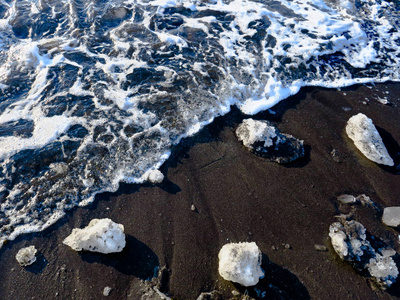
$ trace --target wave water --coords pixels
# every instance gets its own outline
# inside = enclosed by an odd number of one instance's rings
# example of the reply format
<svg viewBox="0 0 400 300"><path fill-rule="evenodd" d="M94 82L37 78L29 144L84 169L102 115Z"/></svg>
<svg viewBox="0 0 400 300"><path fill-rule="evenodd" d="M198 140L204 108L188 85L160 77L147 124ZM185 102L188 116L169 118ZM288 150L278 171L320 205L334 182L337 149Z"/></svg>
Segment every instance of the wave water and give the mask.
<svg viewBox="0 0 400 300"><path fill-rule="evenodd" d="M194 134L216 117L226 114L234 104L247 114L255 114L296 93L304 86L342 87L357 83L395 81L400 80L400 8L397 2L378 0L311 0L307 1L285 0L188 0L184 1L172 0L0 0L0 245L24 233L43 230L62 217L68 209L89 204L97 193L117 190L120 182L137 183L144 182L149 171L159 168L169 155L171 147L183 138Z"/></svg>

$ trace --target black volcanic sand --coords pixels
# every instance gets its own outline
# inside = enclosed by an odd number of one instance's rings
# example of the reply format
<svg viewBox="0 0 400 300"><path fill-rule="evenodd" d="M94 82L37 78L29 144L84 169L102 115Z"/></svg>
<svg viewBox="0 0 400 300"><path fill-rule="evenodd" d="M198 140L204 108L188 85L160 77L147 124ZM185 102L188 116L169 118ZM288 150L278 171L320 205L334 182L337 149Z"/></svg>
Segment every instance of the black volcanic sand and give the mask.
<svg viewBox="0 0 400 300"><path fill-rule="evenodd" d="M319 88L307 88L272 109L276 113L266 112L258 114L253 118L270 120L282 131L304 140L306 147L306 157L296 163L281 165L263 159L246 150L236 138L234 130L244 117L236 108L226 116L217 119L195 136L185 140L173 150L173 154L161 169L167 178L161 185L122 185L118 193L99 195L91 206L74 210L65 218L44 232L26 235L4 246L0 253L0 299L141 299L143 293L158 281L158 287L164 293L178 299L196 299L201 292L218 291L221 300L233 297L232 291L248 295L255 298L264 291L265 299L400 299L400 283L387 291L375 291L368 280L339 259L332 249L328 235L330 224L337 220L336 214L351 212L351 208L338 204L336 197L344 193L356 195L366 194L382 209L387 206L400 205L400 168L380 166L366 159L345 135L345 124L350 117L361 112L373 119L398 167L400 160L400 84L387 83L374 86L356 86L339 91ZM263 265L266 275L256 287L246 288L223 280L218 273L218 252L225 243L255 241L263 253ZM74 227L85 227L92 218L109 218L124 225L128 244L122 253L106 255L86 252L78 253L61 243ZM380 223L382 211L356 204L353 210L353 218L363 224L369 232L400 251L399 232ZM14 257L19 249L34 244L39 252L38 261L30 267L20 267ZM148 281L157 271L158 266L166 268L158 280ZM103 290L107 285L113 289L108 297L103 296ZM391 105L381 104L377 99L386 97ZM315 245L326 246L326 251L316 251Z"/></svg>

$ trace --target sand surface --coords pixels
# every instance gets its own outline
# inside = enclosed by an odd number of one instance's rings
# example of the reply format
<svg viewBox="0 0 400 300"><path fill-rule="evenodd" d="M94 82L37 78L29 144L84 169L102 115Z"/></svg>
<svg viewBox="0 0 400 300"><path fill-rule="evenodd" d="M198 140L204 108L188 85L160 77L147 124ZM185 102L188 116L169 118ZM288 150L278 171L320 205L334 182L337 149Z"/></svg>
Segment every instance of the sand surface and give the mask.
<svg viewBox="0 0 400 300"><path fill-rule="evenodd" d="M356 86L339 91L317 88L307 88L268 111L258 114L253 118L270 120L282 131L303 140L306 147L306 155L302 160L286 165L280 165L261 158L248 151L235 137L234 130L244 117L236 108L226 116L217 119L195 136L185 140L173 150L172 157L160 168L167 178L161 185L122 185L117 194L100 194L92 205L74 210L64 219L44 232L27 235L9 243L0 250L0 299L151 299L151 293L156 300L156 290L177 299L196 299L201 292L216 291L213 299L230 299L234 290L241 294L234 299L242 299L244 293L256 299L265 294L265 299L398 299L400 295L400 284L387 291L377 291L371 288L369 281L340 260L331 247L328 235L330 224L336 221L336 214L353 212L353 220L361 222L369 232L400 251L398 231L383 225L380 220L382 211L360 205L351 207L337 203L336 197L345 193L355 195L366 194L382 209L387 206L400 205L400 156L400 84L387 83L374 86ZM263 267L266 276L256 287L246 288L223 280L218 273L218 252L226 242L255 241L263 253ZM108 255L84 252L78 253L61 243L74 227L85 227L92 218L107 218L124 225L127 236L127 246L122 253ZM347 119L360 112L364 113L374 121L395 163L395 167L382 167L366 159L355 147L345 133ZM34 244L39 252L38 261L30 267L20 267L14 257L19 249ZM161 267L165 267L158 278L149 281ZM108 296L102 295L106 285L112 289ZM315 245L326 246L326 251L316 251ZM391 104L386 106L377 100L386 98Z"/></svg>

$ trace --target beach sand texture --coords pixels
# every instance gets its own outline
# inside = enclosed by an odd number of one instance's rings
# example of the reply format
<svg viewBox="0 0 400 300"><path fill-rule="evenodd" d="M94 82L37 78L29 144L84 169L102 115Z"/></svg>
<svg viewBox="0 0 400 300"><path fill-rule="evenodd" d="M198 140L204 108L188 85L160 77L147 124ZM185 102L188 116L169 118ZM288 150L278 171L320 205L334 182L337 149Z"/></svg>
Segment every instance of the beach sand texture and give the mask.
<svg viewBox="0 0 400 300"><path fill-rule="evenodd" d="M282 165L271 162L248 151L235 137L235 129L245 116L235 109L226 116L218 118L196 135L181 142L161 169L166 178L160 185L122 185L118 193L98 195L91 206L75 209L59 222L43 232L25 235L6 245L0 250L0 299L145 299L153 284L146 279L153 277L159 267L166 267L158 283L159 291L177 299L195 299L203 292L219 291L220 299L234 298L233 290L241 294L233 299L242 299L244 293L256 299L263 291L266 299L398 299L400 295L399 283L386 291L374 290L367 279L339 259L330 244L329 227L340 213L353 213L353 219L362 223L370 233L386 242L399 252L399 232L382 224L380 220L383 208L400 204L400 153L400 84L389 83L366 86L354 86L340 91L320 88L304 88L297 94L267 111L252 117L270 121L282 131L305 141L306 156L293 163ZM245 288L222 279L218 273L218 252L226 242L256 242L263 253L263 267L265 276L256 287ZM83 228L94 218L109 218L125 227L127 245L121 253L104 255L99 253L75 252L61 242L76 227ZM356 148L344 131L348 119L361 111L374 121L395 163L394 167L380 166L366 159ZM38 250L37 263L22 269L14 258L19 249L34 244ZM350 206L339 203L335 198L341 194L368 195L380 209L359 205ZM106 286L112 289L107 297L102 294ZM386 98L391 104L383 104L377 100Z"/></svg>

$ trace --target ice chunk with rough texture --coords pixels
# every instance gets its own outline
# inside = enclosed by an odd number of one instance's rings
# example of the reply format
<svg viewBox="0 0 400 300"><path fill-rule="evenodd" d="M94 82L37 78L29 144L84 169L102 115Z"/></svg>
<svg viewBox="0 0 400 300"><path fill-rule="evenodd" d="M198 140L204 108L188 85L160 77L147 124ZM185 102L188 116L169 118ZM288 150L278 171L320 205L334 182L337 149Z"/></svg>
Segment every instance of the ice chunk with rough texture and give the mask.
<svg viewBox="0 0 400 300"><path fill-rule="evenodd" d="M360 272L368 271L370 275L377 283L380 287L384 289L391 286L395 282L399 272L396 264L393 259L393 258L397 253L378 239L374 238L368 239L365 227L360 223L352 220L348 221L336 222L331 225L329 235L334 249L341 259L347 262Z"/></svg>
<svg viewBox="0 0 400 300"><path fill-rule="evenodd" d="M236 128L236 134L239 140L251 151L267 159L280 163L287 163L296 160L296 159L304 156L303 140L299 140L288 134L282 133L274 126L269 123L270 122L251 119L246 119Z"/></svg>
<svg viewBox="0 0 400 300"><path fill-rule="evenodd" d="M372 120L365 115L361 113L359 113L348 120L346 127L346 132L348 136L352 139L356 147L369 159L377 163L390 166L394 166L394 161L390 156L384 144L380 135L372 121Z"/></svg>
<svg viewBox="0 0 400 300"><path fill-rule="evenodd" d="M36 256L37 250L34 245L20 249L16 255L16 259L21 266L27 266L33 264L36 260Z"/></svg>
<svg viewBox="0 0 400 300"><path fill-rule="evenodd" d="M382 221L385 225L393 227L396 227L400 225L400 207L386 207L384 210L382 218Z"/></svg>
<svg viewBox="0 0 400 300"><path fill-rule="evenodd" d="M238 283L244 286L252 286L257 284L259 280L264 274L261 268L261 252L257 245L253 242L249 243L230 243L223 246L220 251L218 256L219 258L219 273L224 279Z"/></svg>
<svg viewBox="0 0 400 300"><path fill-rule="evenodd" d="M148 181L150 181L152 183L160 183L164 180L164 176L161 171L157 170L151 170L148 174Z"/></svg>
<svg viewBox="0 0 400 300"><path fill-rule="evenodd" d="M398 276L399 272L396 264L391 256L392 255L384 255L376 254L375 258L371 258L367 266L369 272L371 276L375 278L379 282L384 282L386 286L391 286L395 281Z"/></svg>
<svg viewBox="0 0 400 300"><path fill-rule="evenodd" d="M333 223L330 227L329 235L331 239L332 246L341 259L348 260L357 260L357 258L363 255L363 247L367 244L366 237L366 230L364 226L360 223L355 221L347 221L343 224L338 222Z"/></svg>
<svg viewBox="0 0 400 300"><path fill-rule="evenodd" d="M126 244L124 230L124 226L116 223L106 217L105 219L95 219L91 220L88 226L82 229L74 228L72 233L62 242L77 251L85 250L103 253L108 253L121 252Z"/></svg>

